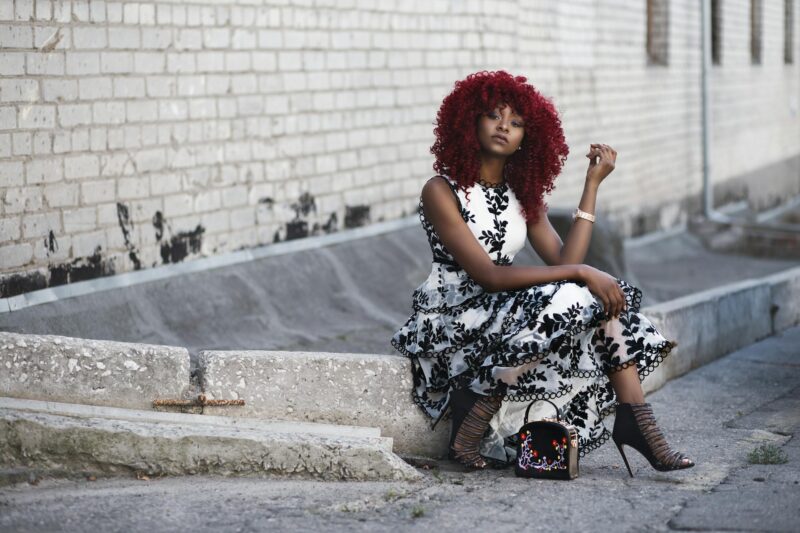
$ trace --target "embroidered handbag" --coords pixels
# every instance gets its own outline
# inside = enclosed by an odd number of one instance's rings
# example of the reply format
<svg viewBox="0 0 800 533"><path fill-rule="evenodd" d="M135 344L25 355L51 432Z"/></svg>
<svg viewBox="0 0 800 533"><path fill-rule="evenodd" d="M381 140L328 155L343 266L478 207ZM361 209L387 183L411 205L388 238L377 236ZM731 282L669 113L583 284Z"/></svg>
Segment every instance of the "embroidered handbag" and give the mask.
<svg viewBox="0 0 800 533"><path fill-rule="evenodd" d="M578 460L578 434L576 428L572 425L561 422L559 408L548 400L534 400L528 406L525 412L524 422L517 434L515 472L516 476L523 477L551 479L573 479L577 477L579 471ZM556 409L556 418L549 418L528 422L528 416L531 406L537 401L547 401Z"/></svg>

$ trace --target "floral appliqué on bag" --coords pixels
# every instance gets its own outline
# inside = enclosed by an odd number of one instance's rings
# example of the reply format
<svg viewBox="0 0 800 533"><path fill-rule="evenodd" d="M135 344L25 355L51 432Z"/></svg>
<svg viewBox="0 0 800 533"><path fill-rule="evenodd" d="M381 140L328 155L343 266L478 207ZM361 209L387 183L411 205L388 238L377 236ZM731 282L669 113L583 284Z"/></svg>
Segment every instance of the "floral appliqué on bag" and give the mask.
<svg viewBox="0 0 800 533"><path fill-rule="evenodd" d="M539 470L563 470L567 469L566 458L565 451L567 447L567 438L563 437L561 443L554 439L551 441L554 451L554 455L558 458L549 460L545 454L539 460L539 454L538 450L534 449L530 440L530 432L526 431L519 436L523 441L520 455L518 459L519 467L525 470L532 468Z"/></svg>

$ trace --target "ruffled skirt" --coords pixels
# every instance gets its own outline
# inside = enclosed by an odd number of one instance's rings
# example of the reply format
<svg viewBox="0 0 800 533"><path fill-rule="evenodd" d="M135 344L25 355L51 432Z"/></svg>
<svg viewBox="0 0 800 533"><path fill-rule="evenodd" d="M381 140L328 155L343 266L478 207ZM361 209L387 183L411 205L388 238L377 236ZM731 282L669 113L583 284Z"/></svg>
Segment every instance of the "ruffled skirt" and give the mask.
<svg viewBox="0 0 800 533"><path fill-rule="evenodd" d="M414 314L391 338L392 346L412 361L413 400L432 419L437 419L446 407L451 390L467 387L482 395L504 395L504 401L492 420L481 443L481 454L510 464L515 458L516 432L522 424L525 408L534 400L549 399L560 408L562 420L575 426L579 434L579 452L580 458L605 442L611 436L602 419L616 410L617 399L606 374L635 364L640 381L659 365L677 343L665 339L640 311L641 289L617 279L626 296L627 306L618 318L606 319L603 307L583 282L561 281L537 285L522 289L487 293L469 281L463 272L440 270L414 292ZM529 420L555 416L548 402L537 402L531 408Z"/></svg>

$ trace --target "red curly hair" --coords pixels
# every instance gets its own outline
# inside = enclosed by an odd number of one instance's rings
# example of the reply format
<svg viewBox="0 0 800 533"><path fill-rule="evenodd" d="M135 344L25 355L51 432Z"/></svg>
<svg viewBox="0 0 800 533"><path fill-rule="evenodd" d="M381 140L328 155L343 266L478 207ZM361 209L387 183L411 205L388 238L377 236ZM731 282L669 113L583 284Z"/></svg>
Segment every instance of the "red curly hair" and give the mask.
<svg viewBox="0 0 800 533"><path fill-rule="evenodd" d="M526 76L513 76L504 70L476 72L457 82L452 92L445 97L437 114L434 131L436 139L430 150L436 159L432 167L439 174L446 174L465 190L476 182L480 175L480 145L476 131L477 121L482 114L491 112L499 103L506 103L524 119L524 134L520 149L506 159L504 170L505 180L522 205L526 221L537 221L540 208L548 209L543 196L553 190L555 177L560 173L569 152L564 136L559 115L552 101L526 82Z"/></svg>

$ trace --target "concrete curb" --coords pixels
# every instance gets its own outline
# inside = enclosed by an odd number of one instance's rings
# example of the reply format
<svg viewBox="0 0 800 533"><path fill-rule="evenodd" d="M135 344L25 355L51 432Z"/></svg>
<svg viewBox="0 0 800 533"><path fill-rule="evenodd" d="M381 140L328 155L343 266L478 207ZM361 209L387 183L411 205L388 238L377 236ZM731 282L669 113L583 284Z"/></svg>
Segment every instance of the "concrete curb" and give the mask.
<svg viewBox="0 0 800 533"><path fill-rule="evenodd" d="M771 288L773 309L772 307L773 316L772 331L777 332L782 331L800 323L800 267L786 271L777 273L762 279L769 283Z"/></svg>
<svg viewBox="0 0 800 533"><path fill-rule="evenodd" d="M327 480L417 480L422 475L393 453L391 439L372 435L379 432L373 428L353 428L348 436L338 434L342 429L323 425L248 421L231 424L234 420L201 415L149 412L0 398L0 465L33 467L49 471L115 474L139 471L149 475L218 474L223 475L282 474Z"/></svg>
<svg viewBox="0 0 800 533"><path fill-rule="evenodd" d="M181 398L190 392L190 360L188 350L181 347L141 344L77 338L54 335L40 335L0 332L0 396L133 408L151 409L154 398Z"/></svg>
<svg viewBox="0 0 800 533"><path fill-rule="evenodd" d="M221 399L245 399L245 406L236 409L205 407L204 413L228 416L259 417L380 427L384 435L392 437L396 449L408 454L425 455L445 444L448 430L446 423L438 426L433 437L425 416L412 402L410 392L412 385L410 360L400 356L336 353L268 351L207 351L198 353L198 366L202 369L201 385L207 397Z"/></svg>
<svg viewBox="0 0 800 533"><path fill-rule="evenodd" d="M656 390L671 379L738 349L773 334L771 312L773 291L770 283L760 280L747 280L672 300L641 310L665 337L677 340L678 345L664 361L642 384L645 393Z"/></svg>

